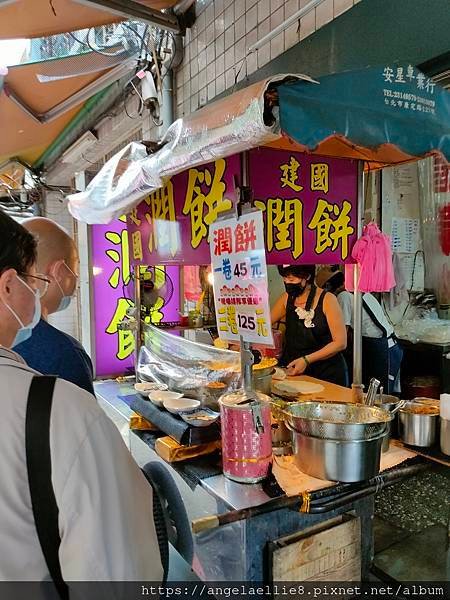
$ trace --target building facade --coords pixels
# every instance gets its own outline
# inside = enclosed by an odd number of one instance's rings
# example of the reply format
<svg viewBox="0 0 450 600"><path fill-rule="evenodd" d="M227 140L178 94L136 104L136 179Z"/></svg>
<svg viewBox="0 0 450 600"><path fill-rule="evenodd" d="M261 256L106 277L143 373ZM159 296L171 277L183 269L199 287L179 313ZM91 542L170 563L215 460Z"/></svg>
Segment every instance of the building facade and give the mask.
<svg viewBox="0 0 450 600"><path fill-rule="evenodd" d="M448 44L448 32L450 28L450 13L447 0L394 0L262 0L196 0L196 24L183 36L183 56L180 66L174 70L172 97L174 118L182 118L220 97L263 78L279 73L302 73L315 77L348 70L406 62L422 69L445 85L450 82L450 54ZM54 185L73 187L75 172L94 172L115 152L132 139L159 140L163 129L157 127L146 109L141 110L135 93L119 100L89 128L95 130L98 141L69 165L56 161L48 173L48 182ZM82 225L73 222L60 195L48 193L44 205L44 214L60 222L77 236ZM58 326L80 338L81 323L89 319L89 304L81 301L65 314L57 315L54 320ZM89 277L89 265L85 264L83 278L87 281ZM88 344L85 332L83 341Z"/></svg>

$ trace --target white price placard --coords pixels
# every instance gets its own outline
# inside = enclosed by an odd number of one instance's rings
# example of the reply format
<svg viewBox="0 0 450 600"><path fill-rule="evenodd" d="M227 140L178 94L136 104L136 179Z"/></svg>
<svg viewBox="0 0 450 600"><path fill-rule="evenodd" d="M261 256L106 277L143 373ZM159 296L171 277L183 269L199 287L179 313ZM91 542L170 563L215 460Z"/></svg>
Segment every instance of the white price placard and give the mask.
<svg viewBox="0 0 450 600"><path fill-rule="evenodd" d="M232 218L215 222L210 228L210 242L212 269L214 277L214 294L216 306L218 332L220 338L229 341L239 341L242 335L243 340L255 344L273 346L267 279L267 270L264 241L263 215L259 210L244 215L239 218Z"/></svg>

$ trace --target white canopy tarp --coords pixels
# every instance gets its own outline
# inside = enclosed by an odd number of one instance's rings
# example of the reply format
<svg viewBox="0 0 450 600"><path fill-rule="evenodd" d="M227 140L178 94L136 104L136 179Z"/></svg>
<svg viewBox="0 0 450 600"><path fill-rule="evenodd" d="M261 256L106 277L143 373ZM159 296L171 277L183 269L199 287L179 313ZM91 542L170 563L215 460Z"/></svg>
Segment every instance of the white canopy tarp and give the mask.
<svg viewBox="0 0 450 600"><path fill-rule="evenodd" d="M105 224L127 212L137 205L144 197L163 186L166 179L184 170L275 141L282 135L276 109L271 112L269 120L265 114L265 93L271 85L283 82L287 79L300 79L315 82L305 75L279 75L252 85L213 103L185 118L176 120L169 128L162 141L163 147L148 157L145 145L134 142L129 144L109 160L90 183L84 191L68 196L69 210L76 219L91 224Z"/></svg>

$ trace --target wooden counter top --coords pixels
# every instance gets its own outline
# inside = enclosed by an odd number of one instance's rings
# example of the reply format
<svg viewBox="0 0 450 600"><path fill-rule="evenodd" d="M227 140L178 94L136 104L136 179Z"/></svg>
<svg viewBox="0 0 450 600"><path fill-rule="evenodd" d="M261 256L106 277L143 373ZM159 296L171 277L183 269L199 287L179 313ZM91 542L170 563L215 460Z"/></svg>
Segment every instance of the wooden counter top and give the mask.
<svg viewBox="0 0 450 600"><path fill-rule="evenodd" d="M324 381L305 375L300 375L302 376L288 377L283 381L306 381L323 385L325 389L321 392L312 394L299 394L299 399L315 401L331 401L345 403L353 401L352 393L351 389ZM281 394L274 389L273 390L275 394Z"/></svg>

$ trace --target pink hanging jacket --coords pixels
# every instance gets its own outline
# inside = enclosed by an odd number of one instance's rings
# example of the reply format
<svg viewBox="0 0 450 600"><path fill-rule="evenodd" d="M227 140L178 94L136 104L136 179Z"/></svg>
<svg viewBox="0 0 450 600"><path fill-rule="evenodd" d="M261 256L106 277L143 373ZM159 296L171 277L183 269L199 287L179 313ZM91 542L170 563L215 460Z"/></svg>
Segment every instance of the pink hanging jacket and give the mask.
<svg viewBox="0 0 450 600"><path fill-rule="evenodd" d="M393 268L392 254L390 237L382 233L376 223L372 222L365 226L361 237L355 244L352 251L352 256L360 266L360 274L358 290L362 292L389 292L396 284ZM346 277L345 281L346 289L350 291L354 291L354 269L353 265L348 265L346 269Z"/></svg>

